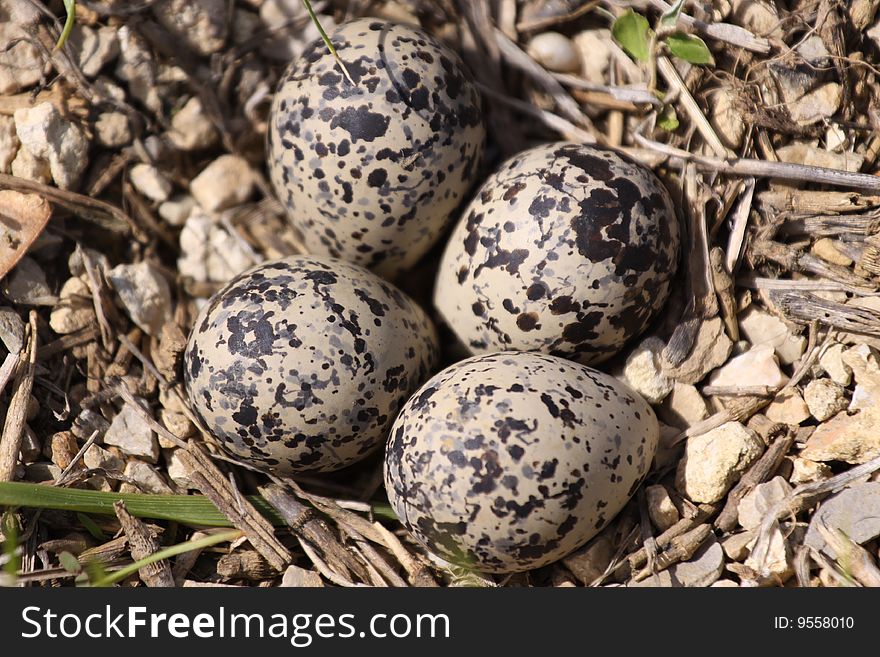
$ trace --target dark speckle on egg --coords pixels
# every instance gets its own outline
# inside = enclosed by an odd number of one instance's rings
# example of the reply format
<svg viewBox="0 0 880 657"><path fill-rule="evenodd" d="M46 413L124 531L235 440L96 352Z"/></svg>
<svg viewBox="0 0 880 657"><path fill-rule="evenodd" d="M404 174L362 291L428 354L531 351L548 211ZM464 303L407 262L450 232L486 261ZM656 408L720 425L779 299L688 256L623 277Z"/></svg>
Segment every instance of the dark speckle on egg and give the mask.
<svg viewBox="0 0 880 657"><path fill-rule="evenodd" d="M231 453L277 474L336 470L362 459L385 440L388 428L405 400L432 372L438 357L436 330L422 310L400 290L360 267L326 257L293 256L261 264L230 281L203 309L195 323L185 353L185 386L194 410L202 425Z"/></svg>
<svg viewBox="0 0 880 657"><path fill-rule="evenodd" d="M286 207L291 222L309 252L338 257L366 267L388 278L414 265L444 232L452 213L467 194L477 172L485 135L480 98L457 54L419 28L371 19L360 19L343 24L329 35L356 84L349 83L322 41L317 39L284 73L277 88L269 122L267 157L270 175L277 196Z"/></svg>
<svg viewBox="0 0 880 657"><path fill-rule="evenodd" d="M510 158L481 186L454 230L442 258L433 303L461 341L476 354L508 349L549 353L589 364L601 362L618 352L628 340L643 332L666 300L677 265L679 246L678 222L669 194L651 171L611 151L565 142L539 146Z"/></svg>
<svg viewBox="0 0 880 657"><path fill-rule="evenodd" d="M642 398L612 377L572 361L538 353L503 352L461 360L428 380L406 403L390 431L385 454L384 481L389 500L399 519L420 542L445 560L481 571L503 573L533 569L564 557L594 536L622 509L649 471L658 442L659 426L653 411Z"/></svg>

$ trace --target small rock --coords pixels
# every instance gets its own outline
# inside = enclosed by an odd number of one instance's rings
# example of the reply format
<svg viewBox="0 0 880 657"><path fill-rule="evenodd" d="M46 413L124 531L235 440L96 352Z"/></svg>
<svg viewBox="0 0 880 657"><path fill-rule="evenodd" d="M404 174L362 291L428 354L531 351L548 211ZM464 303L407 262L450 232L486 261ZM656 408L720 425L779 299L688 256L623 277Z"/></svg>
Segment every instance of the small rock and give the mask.
<svg viewBox="0 0 880 657"><path fill-rule="evenodd" d="M17 134L23 148L28 150L32 155L48 160L52 178L59 187L67 190L76 188L88 163L88 141L81 130L73 123L63 118L56 108L48 101L30 108L22 108L15 111L14 115Z"/></svg>
<svg viewBox="0 0 880 657"><path fill-rule="evenodd" d="M0 19L0 95L14 94L35 84L40 81L42 73L42 60L39 50L27 40L27 34L17 25L13 22ZM10 44L17 40L16 44L10 48Z"/></svg>
<svg viewBox="0 0 880 657"><path fill-rule="evenodd" d="M194 199L188 195L177 195L159 205L158 212L160 217L173 226L182 226L196 205Z"/></svg>
<svg viewBox="0 0 880 657"><path fill-rule="evenodd" d="M820 36L814 34L801 41L796 48L796 52L810 65L816 67L828 66L832 63L830 54L823 40Z"/></svg>
<svg viewBox="0 0 880 657"><path fill-rule="evenodd" d="M252 192L254 183L253 174L247 161L238 156L226 154L217 158L192 180L190 190L197 203L208 212L218 211L241 204L248 200Z"/></svg>
<svg viewBox="0 0 880 657"><path fill-rule="evenodd" d="M132 138L128 118L124 113L118 112L106 112L99 115L95 122L95 133L97 141L100 145L106 148L119 148L129 143Z"/></svg>
<svg viewBox="0 0 880 657"><path fill-rule="evenodd" d="M800 125L810 125L826 119L836 113L841 104L843 96L843 90L841 85L835 82L829 82L807 93L795 102L788 105L789 113L792 119Z"/></svg>
<svg viewBox="0 0 880 657"><path fill-rule="evenodd" d="M811 252L816 256L821 258L827 262L845 267L849 267L853 264L853 260L837 249L835 245L835 240L828 238L821 238L815 242L811 248Z"/></svg>
<svg viewBox="0 0 880 657"><path fill-rule="evenodd" d="M14 303L25 305L38 305L53 306L58 302L58 298L54 295L48 285L45 274L41 266L32 258L28 256L23 256L12 271L3 281L2 289L7 298Z"/></svg>
<svg viewBox="0 0 880 657"><path fill-rule="evenodd" d="M846 132L842 127L836 124L829 124L826 130L825 139L826 149L833 152L841 152L849 146L850 142Z"/></svg>
<svg viewBox="0 0 880 657"><path fill-rule="evenodd" d="M758 533L754 530L748 530L746 531L732 534L720 540L724 552L730 560L737 562L743 562L748 556L751 545L753 545Z"/></svg>
<svg viewBox="0 0 880 657"><path fill-rule="evenodd" d="M769 580L765 583L776 583L787 580L793 573L791 550L788 541L778 525L771 530L768 550L766 556L754 554L754 544L750 548L751 552L744 562L746 566L759 573L762 579Z"/></svg>
<svg viewBox="0 0 880 657"><path fill-rule="evenodd" d="M603 28L599 29L588 29L578 33L573 39L581 54L581 70L584 78L597 84L607 84L606 73L608 69L611 56L611 50L608 44L612 42L610 30Z"/></svg>
<svg viewBox="0 0 880 657"><path fill-rule="evenodd" d="M133 322L150 335L158 335L171 313L171 294L167 281L156 269L146 262L130 265L119 265L108 271L108 278Z"/></svg>
<svg viewBox="0 0 880 657"><path fill-rule="evenodd" d="M293 565L289 565L285 571L280 586L283 587L322 587L323 585L320 575L316 572Z"/></svg>
<svg viewBox="0 0 880 657"><path fill-rule="evenodd" d="M121 410L113 419L103 439L104 444L118 447L126 454L144 459L150 463L156 463L159 455L159 449L155 434L150 427L131 405L125 404Z"/></svg>
<svg viewBox="0 0 880 657"><path fill-rule="evenodd" d="M672 390L658 410L659 417L668 424L684 430L708 417L709 413L704 399L695 386L676 382Z"/></svg>
<svg viewBox="0 0 880 657"><path fill-rule="evenodd" d="M84 75L89 78L94 78L104 66L116 58L119 53L119 44L116 38L117 28L106 26L95 29L86 25L76 24L69 38L69 43L76 56L79 65Z"/></svg>
<svg viewBox="0 0 880 657"><path fill-rule="evenodd" d="M163 408L159 412L159 418L162 423L173 435L182 440L189 438L195 434L195 427L185 414L167 410ZM160 447L165 448L177 446L176 444L164 438L160 434L159 439Z"/></svg>
<svg viewBox="0 0 880 657"><path fill-rule="evenodd" d="M867 344L859 344L845 350L842 354L841 358L845 365L848 366L855 376L856 382L868 385L875 385L880 377L880 359L878 356L877 351Z"/></svg>
<svg viewBox="0 0 880 657"><path fill-rule="evenodd" d="M132 493L173 494L174 490L168 485L156 469L143 461L133 459L128 461L125 467L124 474L135 482L138 486L134 486L127 483L123 483L120 488L120 493Z"/></svg>
<svg viewBox="0 0 880 657"><path fill-rule="evenodd" d="M615 549L614 543L609 532L604 531L590 541L582 548L564 558L563 563L583 585L588 586L605 572L614 557Z"/></svg>
<svg viewBox="0 0 880 657"><path fill-rule="evenodd" d="M158 93L157 76L157 67L150 47L138 33L127 25L122 25L117 31L120 51L115 71L116 77L127 82L132 95L154 114L161 114L162 104Z"/></svg>
<svg viewBox="0 0 880 657"><path fill-rule="evenodd" d="M726 362L733 348L733 344L724 331L723 324L721 318L717 317L701 323L692 351L683 362L674 368L663 361L663 371L668 377L685 384L694 384L703 379L708 372L718 367Z"/></svg>
<svg viewBox="0 0 880 657"><path fill-rule="evenodd" d="M708 587L717 580L723 572L724 564L724 553L720 545L713 535L707 540L690 560L681 562L670 567L670 573L676 586L691 587Z"/></svg>
<svg viewBox="0 0 880 657"><path fill-rule="evenodd" d="M652 522L658 531L662 533L678 522L680 519L680 515L671 498L666 488L662 485L652 485L646 487L645 492L648 512Z"/></svg>
<svg viewBox="0 0 880 657"><path fill-rule="evenodd" d="M189 479L189 470L183 463L178 455L179 449L170 449L165 452L165 458L167 465L167 474L172 481L183 489L197 488Z"/></svg>
<svg viewBox="0 0 880 657"><path fill-rule="evenodd" d="M649 403L656 404L660 403L673 389L673 381L662 373L659 359L659 355L666 345L663 341L655 337L648 337L642 341L627 357L621 373L617 377L646 399Z"/></svg>
<svg viewBox="0 0 880 657"><path fill-rule="evenodd" d="M19 149L20 144L15 129L14 117L8 116L0 115L0 173L7 173Z"/></svg>
<svg viewBox="0 0 880 657"><path fill-rule="evenodd" d="M880 408L865 408L851 415L846 411L841 412L819 426L808 439L800 456L813 461L842 461L852 464L862 464L880 455L880 433L877 429L880 418Z"/></svg>
<svg viewBox="0 0 880 657"><path fill-rule="evenodd" d="M780 365L790 365L800 359L806 348L806 339L801 335L793 335L784 322L770 313L752 305L739 316L739 327L742 334L752 345L757 346L771 345L775 349Z"/></svg>
<svg viewBox="0 0 880 657"><path fill-rule="evenodd" d="M740 500L738 511L739 524L745 529L754 529L760 526L764 518L770 509L783 500L791 493L792 489L788 482L779 475L769 481L757 485Z"/></svg>
<svg viewBox="0 0 880 657"><path fill-rule="evenodd" d="M5 306L0 308L0 338L8 351L13 354L20 353L24 345L25 326L23 321L19 315L14 309Z"/></svg>
<svg viewBox="0 0 880 657"><path fill-rule="evenodd" d="M13 176L45 184L50 183L52 179L50 167L48 161L37 157L32 154L26 148L19 148L15 157L11 164L10 168Z"/></svg>
<svg viewBox="0 0 880 657"><path fill-rule="evenodd" d="M71 428L71 433L77 438L83 441L90 439L93 434L96 434L96 439L100 440L109 428L110 424L102 415L90 409L85 408L77 415Z"/></svg>
<svg viewBox="0 0 880 657"><path fill-rule="evenodd" d="M527 53L536 61L548 70L563 73L578 73L581 67L581 56L579 50L569 38L557 32L547 31L536 35L530 39L526 47Z"/></svg>
<svg viewBox="0 0 880 657"><path fill-rule="evenodd" d="M49 456L52 462L62 470L68 467L79 450L78 444L74 435L68 431L61 431L53 434L50 439L49 450Z"/></svg>
<svg viewBox="0 0 880 657"><path fill-rule="evenodd" d="M833 558L837 556L826 542L817 527L823 522L827 527L841 530L854 542L861 545L880 536L880 483L876 482L855 483L826 499L812 516L804 540L805 544L826 553Z"/></svg>
<svg viewBox="0 0 880 657"><path fill-rule="evenodd" d="M171 128L166 134L170 143L180 150L190 151L209 148L217 141L217 131L214 125L207 117L199 97L194 96L177 112L173 116L171 122Z"/></svg>
<svg viewBox="0 0 880 657"><path fill-rule="evenodd" d="M720 579L709 586L712 588L739 588L739 584L732 580L726 579Z"/></svg>
<svg viewBox="0 0 880 657"><path fill-rule="evenodd" d="M765 36L771 36L782 39L781 21L778 10L774 4L765 0L731 0L731 12L732 22L758 34Z"/></svg>
<svg viewBox="0 0 880 657"><path fill-rule="evenodd" d="M62 470L54 464L50 463L41 462L39 463L26 464L24 476L27 481L32 483L53 482L58 480L62 474ZM0 79L2 79L2 70L0 70Z"/></svg>
<svg viewBox="0 0 880 657"><path fill-rule="evenodd" d="M92 444L85 452L83 456L83 462L88 469L102 469L111 472L122 472L125 466L123 459L96 444Z"/></svg>
<svg viewBox="0 0 880 657"><path fill-rule="evenodd" d="M36 462L42 454L42 446L39 439L30 427L25 425L19 451L19 457L20 461L26 464Z"/></svg>
<svg viewBox="0 0 880 657"><path fill-rule="evenodd" d="M710 108L709 120L724 145L731 149L738 149L745 135L746 126L741 113L737 107L737 95L733 89L725 86L714 90L709 94Z"/></svg>
<svg viewBox="0 0 880 657"><path fill-rule="evenodd" d="M822 481L831 477L833 473L830 467L826 464L813 461L796 456L790 458L792 469L789 481L792 485L797 485L805 483Z"/></svg>
<svg viewBox="0 0 880 657"><path fill-rule="evenodd" d="M131 168L129 172L129 177L133 186L145 196L150 199L156 202L161 202L168 199L172 190L172 185L161 173L157 168L149 164L143 163L138 163Z"/></svg>
<svg viewBox="0 0 880 657"><path fill-rule="evenodd" d="M804 399L812 415L821 422L826 420L846 408L848 403L842 386L828 379L816 379L807 384L804 390Z"/></svg>
<svg viewBox="0 0 880 657"><path fill-rule="evenodd" d="M851 152L841 153L833 153L801 141L793 141L775 150L780 161L792 163L831 168L852 172L859 172L865 159L863 155Z"/></svg>
<svg viewBox="0 0 880 657"><path fill-rule="evenodd" d="M809 408L802 397L796 390L791 389L777 395L768 407L764 411L766 415L771 421L792 425L799 425L810 417L811 414Z"/></svg>
<svg viewBox="0 0 880 657"><path fill-rule="evenodd" d="M686 443L684 455L678 466L676 476L676 487L692 501L698 503L713 503L721 500L730 488L742 474L763 452L763 443L754 431L737 422L729 422L704 434L689 438Z"/></svg>
<svg viewBox="0 0 880 657"><path fill-rule="evenodd" d="M197 281L222 283L255 264L249 253L243 249L240 243L220 226L216 225L204 212L197 208L188 218L180 235L181 258L178 259L178 268L181 275L190 277Z"/></svg>
<svg viewBox="0 0 880 657"><path fill-rule="evenodd" d="M189 48L200 55L208 55L218 51L224 46L228 17L227 10L228 4L226 0L161 0L153 5L153 11L159 21L172 35L186 43Z"/></svg>
<svg viewBox="0 0 880 657"><path fill-rule="evenodd" d="M770 388L780 388L788 381L788 377L780 370L773 346L766 344L752 347L749 351L734 358L713 373L709 378L709 384L715 386L729 386L733 387L745 385L758 386L766 386Z"/></svg>
<svg viewBox="0 0 880 657"><path fill-rule="evenodd" d="M57 306L51 311L49 325L55 333L63 335L75 332L91 324L96 321L96 316L90 290L87 284L80 277L72 277L65 282L60 292L60 296Z"/></svg>
<svg viewBox="0 0 880 657"><path fill-rule="evenodd" d="M110 102L114 101L121 103L126 102L126 91L120 86L113 82L111 78L104 76L100 76L92 83L92 87L99 99Z"/></svg>
<svg viewBox="0 0 880 657"><path fill-rule="evenodd" d="M823 352L818 361L820 365L834 382L842 386L848 386L852 378L852 369L844 361L842 356L846 347L842 344L836 342L832 344Z"/></svg>

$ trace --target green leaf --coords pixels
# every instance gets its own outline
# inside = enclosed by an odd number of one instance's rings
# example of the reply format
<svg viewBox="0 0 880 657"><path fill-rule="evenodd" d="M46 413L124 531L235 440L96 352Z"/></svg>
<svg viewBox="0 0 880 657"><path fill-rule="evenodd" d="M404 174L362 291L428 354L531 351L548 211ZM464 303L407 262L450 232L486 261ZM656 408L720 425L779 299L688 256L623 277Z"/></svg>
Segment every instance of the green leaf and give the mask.
<svg viewBox="0 0 880 657"><path fill-rule="evenodd" d="M612 36L627 53L638 61L648 61L650 54L651 31L647 19L643 16L630 9L616 19L612 27Z"/></svg>
<svg viewBox="0 0 880 657"><path fill-rule="evenodd" d="M86 530L96 539L102 541L106 541L107 537L97 524L86 514L79 512L76 516Z"/></svg>
<svg viewBox="0 0 880 657"><path fill-rule="evenodd" d="M671 28L675 26L678 20L678 18L683 8L685 0L677 0L670 8L669 10L662 15L659 21L659 26L666 28L666 27Z"/></svg>
<svg viewBox="0 0 880 657"><path fill-rule="evenodd" d="M674 106L668 105L663 110L661 114L659 115L657 124L660 128L669 132L674 132L680 125Z"/></svg>
<svg viewBox="0 0 880 657"><path fill-rule="evenodd" d="M671 54L692 64L713 65L715 63L712 55L704 41L698 37L680 32L669 35L666 39L665 42Z"/></svg>
<svg viewBox="0 0 880 657"><path fill-rule="evenodd" d="M0 516L1 530L4 537L2 548L2 554L7 557L2 571L7 574L11 581L14 581L20 565L20 555L17 549L18 545L18 529L16 521L12 513L5 513Z"/></svg>
<svg viewBox="0 0 880 657"><path fill-rule="evenodd" d="M77 574L81 572L82 566L74 555L70 552L64 551L59 554L59 560L62 567L68 572L72 574Z"/></svg>

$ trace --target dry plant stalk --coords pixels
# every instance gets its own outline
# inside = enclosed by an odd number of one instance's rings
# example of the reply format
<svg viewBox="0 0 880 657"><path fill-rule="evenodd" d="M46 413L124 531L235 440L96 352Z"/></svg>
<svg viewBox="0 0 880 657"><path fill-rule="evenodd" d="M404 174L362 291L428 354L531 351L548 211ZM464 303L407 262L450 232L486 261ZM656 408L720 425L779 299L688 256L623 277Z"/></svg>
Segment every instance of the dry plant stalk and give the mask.
<svg viewBox="0 0 880 657"><path fill-rule="evenodd" d="M15 380L15 390L10 400L0 440L0 481L13 481L15 468L23 438L28 406L33 386L37 356L37 313L32 310L29 316L30 331L26 347L19 356L18 363L18 373Z"/></svg>
<svg viewBox="0 0 880 657"><path fill-rule="evenodd" d="M147 558L159 550L160 546L143 521L131 515L127 510L124 503L120 500L114 504L114 510L126 536L131 554L135 561ZM154 563L143 565L138 572L141 579L148 587L174 587L175 583L170 566L166 559Z"/></svg>

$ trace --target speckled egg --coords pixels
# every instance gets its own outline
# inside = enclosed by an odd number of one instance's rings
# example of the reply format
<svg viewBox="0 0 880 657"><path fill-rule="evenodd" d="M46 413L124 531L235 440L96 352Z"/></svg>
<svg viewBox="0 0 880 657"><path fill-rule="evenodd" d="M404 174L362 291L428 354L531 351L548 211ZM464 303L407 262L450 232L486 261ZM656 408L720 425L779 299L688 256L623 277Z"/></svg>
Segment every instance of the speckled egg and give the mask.
<svg viewBox="0 0 880 657"><path fill-rule="evenodd" d="M237 277L213 297L196 319L185 353L185 387L200 423L230 452L277 474L336 470L360 460L382 442L402 403L432 373L438 354L436 332L424 312L404 293L361 267L324 257L293 256L258 265Z"/></svg>
<svg viewBox="0 0 880 657"><path fill-rule="evenodd" d="M272 183L304 245L310 252L338 257L366 267L388 278L415 264L443 232L454 209L466 198L478 167L485 133L479 96L456 53L420 29L373 19L362 19L343 24L329 36L356 85L350 84L322 41L316 41L292 64L281 79L272 105L268 141L268 163Z"/></svg>
<svg viewBox="0 0 880 657"><path fill-rule="evenodd" d="M677 265L679 243L677 219L669 194L652 172L609 150L571 143L552 143L527 150L506 161L480 188L457 225L444 252L435 289L434 303L442 316L473 354L510 349L545 352L593 365L619 352L625 342L643 331L666 300Z"/></svg>
<svg viewBox="0 0 880 657"><path fill-rule="evenodd" d="M572 361L538 353L503 352L461 360L433 377L409 399L392 427L385 454L384 480L389 500L399 519L420 542L448 561L486 572L505 573L540 567L561 558L589 540L621 510L649 471L659 437L659 426L653 411L643 399L612 377Z"/></svg>

